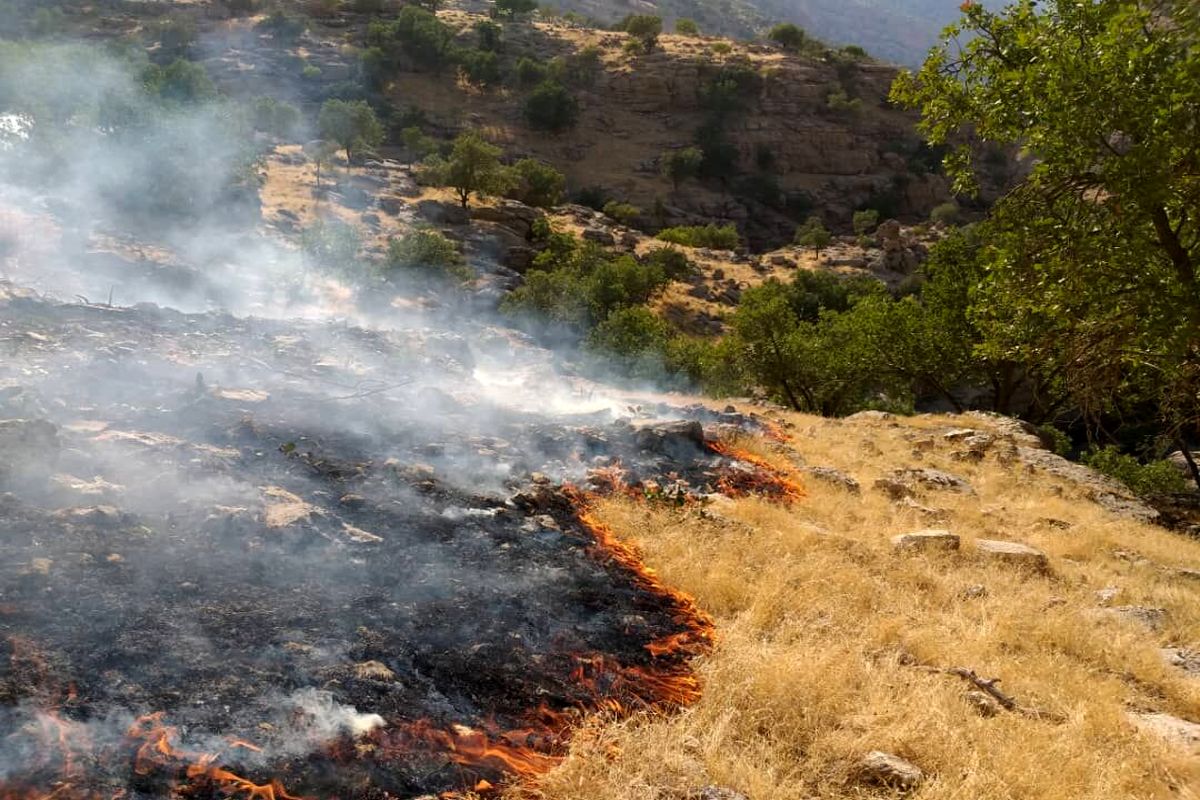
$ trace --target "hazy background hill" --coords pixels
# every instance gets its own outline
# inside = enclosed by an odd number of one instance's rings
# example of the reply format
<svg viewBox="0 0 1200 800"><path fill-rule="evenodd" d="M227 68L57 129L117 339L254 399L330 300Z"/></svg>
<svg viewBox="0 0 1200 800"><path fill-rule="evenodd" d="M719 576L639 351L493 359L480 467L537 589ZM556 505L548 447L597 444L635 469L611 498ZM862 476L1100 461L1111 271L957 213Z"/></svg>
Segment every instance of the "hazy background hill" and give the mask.
<svg viewBox="0 0 1200 800"><path fill-rule="evenodd" d="M789 21L799 24L815 36L831 43L860 45L878 58L902 64L918 64L941 30L959 15L960 0L557 0L563 11L575 11L609 22L631 13L661 13L671 23L677 16L696 19L706 33L745 37L754 36L776 22Z"/></svg>

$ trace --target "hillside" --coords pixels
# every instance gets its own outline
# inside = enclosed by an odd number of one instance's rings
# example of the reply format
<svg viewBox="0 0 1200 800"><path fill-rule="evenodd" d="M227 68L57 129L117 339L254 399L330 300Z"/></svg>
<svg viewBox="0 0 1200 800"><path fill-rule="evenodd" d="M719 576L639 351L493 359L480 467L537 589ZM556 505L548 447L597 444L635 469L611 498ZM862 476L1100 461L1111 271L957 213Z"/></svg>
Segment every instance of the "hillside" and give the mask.
<svg viewBox="0 0 1200 800"><path fill-rule="evenodd" d="M815 37L836 45L856 44L882 60L903 65L919 65L942 29L959 17L959 3L948 0L848 0L841 2L826 0L622 0L612 3L589 0L559 0L558 7L610 22L632 13L661 13L670 21L680 18L694 18L705 32L742 38L756 38L777 22L792 22L801 26Z"/></svg>

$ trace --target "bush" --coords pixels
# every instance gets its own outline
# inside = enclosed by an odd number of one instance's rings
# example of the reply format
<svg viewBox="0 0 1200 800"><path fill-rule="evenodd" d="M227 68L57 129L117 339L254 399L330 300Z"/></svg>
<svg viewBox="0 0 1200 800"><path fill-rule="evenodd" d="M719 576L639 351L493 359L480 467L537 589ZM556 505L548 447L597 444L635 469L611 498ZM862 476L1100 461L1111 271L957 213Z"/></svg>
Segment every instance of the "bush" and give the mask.
<svg viewBox="0 0 1200 800"><path fill-rule="evenodd" d="M179 59L164 68L151 67L147 74L145 83L149 91L164 100L179 103L196 103L211 99L216 96L216 88L201 64Z"/></svg>
<svg viewBox="0 0 1200 800"><path fill-rule="evenodd" d="M694 37L700 35L700 31L697 23L693 20L689 18L678 18L675 24L675 32L681 35Z"/></svg>
<svg viewBox="0 0 1200 800"><path fill-rule="evenodd" d="M454 43L455 31L439 20L436 15L415 5L405 5L395 20L389 23L375 21L368 26L367 37L368 46L380 48L385 55L389 66L395 69L401 63L402 57L407 57L415 66L437 71L454 61L456 54Z"/></svg>
<svg viewBox="0 0 1200 800"><path fill-rule="evenodd" d="M345 273L355 272L358 266L358 252L362 244L360 236L354 227L346 223L338 221L320 221L302 231L300 243L301 251L313 266Z"/></svg>
<svg viewBox="0 0 1200 800"><path fill-rule="evenodd" d="M604 205L602 210L604 214L617 221L623 224L628 225L632 224L641 214L642 210L638 207L628 203L613 200L608 202Z"/></svg>
<svg viewBox="0 0 1200 800"><path fill-rule="evenodd" d="M277 9L258 23L256 29L270 34L275 41L286 44L290 44L296 41L305 30L307 26L306 20L302 17L289 15L282 11Z"/></svg>
<svg viewBox="0 0 1200 800"><path fill-rule="evenodd" d="M364 101L327 100L322 106L318 118L318 125L321 138L335 142L344 149L348 163L352 162L356 153L374 148L382 142L384 134L383 128L372 108Z"/></svg>
<svg viewBox="0 0 1200 800"><path fill-rule="evenodd" d="M867 209L858 211L854 213L852 223L854 232L860 236L864 236L868 234L876 228L879 221L879 215L878 211L871 209Z"/></svg>
<svg viewBox="0 0 1200 800"><path fill-rule="evenodd" d="M661 269L666 277L673 280L690 274L694 271L694 267L683 252L673 247L659 247L646 255L644 259L648 264L652 264Z"/></svg>
<svg viewBox="0 0 1200 800"><path fill-rule="evenodd" d="M588 186L578 190L575 197L577 203L597 211L602 211L604 207L609 201L610 197L607 190L601 186Z"/></svg>
<svg viewBox="0 0 1200 800"><path fill-rule="evenodd" d="M443 277L449 276L462 280L468 279L472 274L455 244L440 232L430 227L418 227L402 238L394 238L389 241L386 262L388 270L418 270L429 276Z"/></svg>
<svg viewBox="0 0 1200 800"><path fill-rule="evenodd" d="M662 31L663 25L661 17L654 15L632 14L624 18L618 25L616 29L624 31L640 44L644 51L653 50Z"/></svg>
<svg viewBox="0 0 1200 800"><path fill-rule="evenodd" d="M514 179L513 187L507 195L528 205L544 208L549 208L559 204L565 191L566 181L564 175L552 166L535 159L524 159L514 164L511 170Z"/></svg>
<svg viewBox="0 0 1200 800"><path fill-rule="evenodd" d="M289 138L294 135L299 125L300 117L300 111L295 106L271 97L261 97L254 101L252 112L253 123L255 130L266 133L281 139Z"/></svg>
<svg viewBox="0 0 1200 800"><path fill-rule="evenodd" d="M630 306L616 309L590 332L587 339L588 347L615 360L625 374L640 377L659 377L663 368L663 352L672 331L666 321L644 306Z"/></svg>
<svg viewBox="0 0 1200 800"><path fill-rule="evenodd" d="M477 23L475 27L479 50L495 52L503 51L502 28L498 25L490 21L484 20Z"/></svg>
<svg viewBox="0 0 1200 800"><path fill-rule="evenodd" d="M665 152L660 160L662 175L672 182L673 188L677 191L681 183L699 175L704 161L704 152L695 146Z"/></svg>
<svg viewBox="0 0 1200 800"><path fill-rule="evenodd" d="M727 55L731 53L733 49L732 45L728 42L720 41L721 42L716 42L710 45L710 49L714 54L721 55Z"/></svg>
<svg viewBox="0 0 1200 800"><path fill-rule="evenodd" d="M401 138L411 161L420 161L436 154L440 150L439 141L428 135L418 126L405 127L401 133Z"/></svg>
<svg viewBox="0 0 1200 800"><path fill-rule="evenodd" d="M516 61L514 72L518 84L522 87L536 86L546 80L548 76L548 70L545 64L529 56L522 56Z"/></svg>
<svg viewBox="0 0 1200 800"><path fill-rule="evenodd" d="M503 74L498 56L495 52L486 50L474 50L463 54L461 61L463 72L470 83L484 87L498 85L503 79Z"/></svg>
<svg viewBox="0 0 1200 800"><path fill-rule="evenodd" d="M792 23L782 23L773 27L768 34L768 38L786 49L794 51L800 49L805 43L807 36L804 30Z"/></svg>
<svg viewBox="0 0 1200 800"><path fill-rule="evenodd" d="M931 222L947 225L952 225L958 222L960 211L959 207L953 200L939 205L931 211L930 218Z"/></svg>
<svg viewBox="0 0 1200 800"><path fill-rule="evenodd" d="M577 123L579 114L579 104L572 94L561 84L549 80L540 84L529 96L524 105L524 117L533 129L554 132L560 132L572 127Z"/></svg>
<svg viewBox="0 0 1200 800"><path fill-rule="evenodd" d="M1162 460L1141 463L1133 456L1121 453L1114 445L1101 448L1094 448L1083 456L1082 461L1088 466L1123 483L1136 494L1143 497L1162 494L1178 493L1188 490L1188 482L1175 466L1168 461Z"/></svg>
<svg viewBox="0 0 1200 800"><path fill-rule="evenodd" d="M664 229L656 235L659 240L690 247L701 247L720 250L734 250L740 245L740 238L737 230L734 225L719 226L715 224L709 224L704 226L681 226Z"/></svg>
<svg viewBox="0 0 1200 800"><path fill-rule="evenodd" d="M854 115L858 113L862 110L862 100L858 98L851 98L844 89L839 89L830 93L827 97L827 106L830 111L841 114Z"/></svg>
<svg viewBox="0 0 1200 800"><path fill-rule="evenodd" d="M529 14L537 10L538 6L537 0L495 0L494 10L497 16L504 17L512 19L522 15Z"/></svg>

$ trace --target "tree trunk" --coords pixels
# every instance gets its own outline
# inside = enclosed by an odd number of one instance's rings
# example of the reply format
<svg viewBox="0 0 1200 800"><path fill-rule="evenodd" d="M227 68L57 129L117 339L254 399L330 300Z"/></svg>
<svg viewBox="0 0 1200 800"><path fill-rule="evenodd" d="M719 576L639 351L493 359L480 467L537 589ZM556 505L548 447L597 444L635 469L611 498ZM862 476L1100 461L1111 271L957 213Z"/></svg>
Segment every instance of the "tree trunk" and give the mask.
<svg viewBox="0 0 1200 800"><path fill-rule="evenodd" d="M1200 490L1200 470L1185 440L1182 437L1178 439L1178 445L1190 472L1194 483Z"/></svg>

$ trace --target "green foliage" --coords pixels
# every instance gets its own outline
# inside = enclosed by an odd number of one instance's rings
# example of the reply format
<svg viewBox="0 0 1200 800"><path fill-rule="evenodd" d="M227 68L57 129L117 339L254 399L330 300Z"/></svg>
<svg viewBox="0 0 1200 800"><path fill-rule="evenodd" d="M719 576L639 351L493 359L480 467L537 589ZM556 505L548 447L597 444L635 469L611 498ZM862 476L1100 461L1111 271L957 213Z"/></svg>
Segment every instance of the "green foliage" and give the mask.
<svg viewBox="0 0 1200 800"><path fill-rule="evenodd" d="M576 194L575 199L577 203L600 212L610 199L608 191L603 186L587 186L579 189Z"/></svg>
<svg viewBox="0 0 1200 800"><path fill-rule="evenodd" d="M484 87L497 85L503 81L504 76L499 58L495 52L488 50L472 50L459 55L463 72L469 82Z"/></svg>
<svg viewBox="0 0 1200 800"><path fill-rule="evenodd" d="M644 304L669 280L658 263L641 263L631 256L612 253L591 242L582 242L567 234L551 233L546 247L535 260L534 268L527 273L525 284L507 296L503 308L511 313L533 313L583 334L601 323L615 311Z"/></svg>
<svg viewBox="0 0 1200 800"><path fill-rule="evenodd" d="M716 55L729 55L733 50L732 46L729 42L719 41L711 44L709 49Z"/></svg>
<svg viewBox="0 0 1200 800"><path fill-rule="evenodd" d="M373 109L364 101L327 100L323 105L318 116L318 127L321 138L335 142L341 146L345 152L348 162L352 162L355 154L378 146L383 140L384 130Z"/></svg>
<svg viewBox="0 0 1200 800"><path fill-rule="evenodd" d="M471 194L490 195L504 194L512 185L513 179L510 173L500 162L501 149L486 142L478 132L466 131L456 139L448 158L434 157L427 160L422 170L422 178L436 185L452 187L458 195L463 208L468 208Z"/></svg>
<svg viewBox="0 0 1200 800"><path fill-rule="evenodd" d="M812 247L819 257L820 252L832 243L832 235L825 226L819 215L814 215L809 217L805 223L797 228L794 239L794 243L802 247Z"/></svg>
<svg viewBox="0 0 1200 800"><path fill-rule="evenodd" d="M157 24L155 31L158 43L158 61L178 60L187 56L196 38L196 25L189 17L182 15L173 15Z"/></svg>
<svg viewBox="0 0 1200 800"><path fill-rule="evenodd" d="M879 220L879 211L872 209L866 209L855 212L852 219L852 224L854 232L860 236L864 236L870 233L878 226Z"/></svg>
<svg viewBox="0 0 1200 800"><path fill-rule="evenodd" d="M270 34L274 40L283 44L292 44L303 34L307 27L307 22L303 17L290 15L280 9L276 9L256 24L256 29Z"/></svg>
<svg viewBox="0 0 1200 800"><path fill-rule="evenodd" d="M682 182L699 176L704 160L704 152L695 146L681 149L668 151L661 157L661 173L672 182L673 187L677 191Z"/></svg>
<svg viewBox="0 0 1200 800"><path fill-rule="evenodd" d="M861 112L863 106L862 99L849 96L845 89L840 88L833 91L828 94L826 103L829 110L835 113L851 116L856 115Z"/></svg>
<svg viewBox="0 0 1200 800"><path fill-rule="evenodd" d="M508 196L535 207L550 208L557 205L561 202L566 186L565 176L551 165L535 159L523 159L514 164L511 169L513 184Z"/></svg>
<svg viewBox="0 0 1200 800"><path fill-rule="evenodd" d="M959 206L953 200L934 207L930 214L930 220L935 223L939 223L948 225L955 224L958 220L960 212Z"/></svg>
<svg viewBox="0 0 1200 800"><path fill-rule="evenodd" d="M627 225L631 224L641 216L642 210L636 206L628 203L612 200L604 205L602 210L604 214L621 223Z"/></svg>
<svg viewBox="0 0 1200 800"><path fill-rule="evenodd" d="M478 44L478 49L483 51L500 52L504 50L503 35L503 30L499 25L487 20L481 20L475 24L474 28Z"/></svg>
<svg viewBox="0 0 1200 800"><path fill-rule="evenodd" d="M443 22L433 13L416 5L404 5L396 19L390 22L374 21L367 28L367 46L379 49L388 68L395 70L406 58L413 66L438 72L457 59L457 51L454 45L454 30Z"/></svg>
<svg viewBox="0 0 1200 800"><path fill-rule="evenodd" d="M538 4L536 0L495 0L494 9L497 16L503 17L511 19L530 14L538 9Z"/></svg>
<svg viewBox="0 0 1200 800"><path fill-rule="evenodd" d="M436 154L440 148L439 141L426 134L419 126L413 125L403 129L401 133L401 139L412 161L420 161Z"/></svg>
<svg viewBox="0 0 1200 800"><path fill-rule="evenodd" d="M768 38L788 50L798 50L805 44L807 36L804 30L791 23L782 23L774 26L768 33Z"/></svg>
<svg viewBox="0 0 1200 800"><path fill-rule="evenodd" d="M624 31L630 35L632 39L638 42L643 50L647 52L653 50L657 44L658 36L662 33L663 25L662 18L656 15L640 14L629 14L615 28Z"/></svg>
<svg viewBox="0 0 1200 800"><path fill-rule="evenodd" d="M354 226L340 221L318 221L301 233L301 251L312 266L351 275L359 269L358 253L362 245L361 238Z"/></svg>
<svg viewBox="0 0 1200 800"><path fill-rule="evenodd" d="M270 97L259 97L254 102L252 108L253 125L255 130L267 133L281 139L287 139L296 134L300 121L300 114L299 109L289 103Z"/></svg>
<svg viewBox="0 0 1200 800"><path fill-rule="evenodd" d="M319 78L323 74L321 69L316 65L309 63L305 63L301 71L301 77L309 81L313 81Z"/></svg>
<svg viewBox="0 0 1200 800"><path fill-rule="evenodd" d="M197 103L213 99L216 95L216 88L201 64L179 59L162 68L150 66L144 78L145 84L149 91L164 100L177 103Z"/></svg>
<svg viewBox="0 0 1200 800"><path fill-rule="evenodd" d="M614 310L588 334L587 343L589 348L608 357L624 373L632 377L657 378L663 374L663 353L671 336L671 329L667 322L644 306L626 306Z"/></svg>
<svg viewBox="0 0 1200 800"><path fill-rule="evenodd" d="M1188 482L1176 467L1168 461L1160 460L1143 463L1133 456L1121 453L1117 447L1111 445L1101 448L1094 448L1083 455L1082 460L1084 464L1123 483L1136 494L1143 497L1166 494L1179 493L1187 490Z"/></svg>
<svg viewBox="0 0 1200 800"><path fill-rule="evenodd" d="M681 278L694 272L694 267L683 252L673 247L659 247L646 254L644 258L646 263L654 265L661 269L667 278L673 280Z"/></svg>
<svg viewBox="0 0 1200 800"><path fill-rule="evenodd" d="M548 70L545 64L531 56L521 56L515 64L514 71L518 84L522 87L536 86L546 80L548 75Z"/></svg>
<svg viewBox="0 0 1200 800"><path fill-rule="evenodd" d="M691 247L700 247L721 250L735 250L740 244L740 238L736 227L732 224L721 226L714 224L709 224L702 226L681 226L664 229L657 234L658 240Z"/></svg>
<svg viewBox="0 0 1200 800"><path fill-rule="evenodd" d="M422 226L411 230L405 237L389 239L386 261L386 267L391 270L417 271L423 275L441 278L450 277L460 280L469 279L473 273L466 265L455 243L434 228Z"/></svg>
<svg viewBox="0 0 1200 800"><path fill-rule="evenodd" d="M524 102L523 113L528 124L534 129L552 132L560 132L573 127L577 123L579 115L579 104L573 95L561 84L552 80L547 80L536 87Z"/></svg>
<svg viewBox="0 0 1200 800"><path fill-rule="evenodd" d="M700 30L698 25L693 19L680 17L676 20L675 27L675 32L680 35L694 37L700 35Z"/></svg>

